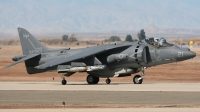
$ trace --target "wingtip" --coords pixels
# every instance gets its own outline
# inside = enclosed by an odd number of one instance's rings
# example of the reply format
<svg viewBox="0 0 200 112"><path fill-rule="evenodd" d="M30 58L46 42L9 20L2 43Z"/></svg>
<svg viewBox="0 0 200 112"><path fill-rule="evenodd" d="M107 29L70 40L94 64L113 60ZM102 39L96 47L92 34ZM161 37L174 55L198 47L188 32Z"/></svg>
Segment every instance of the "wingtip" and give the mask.
<svg viewBox="0 0 200 112"><path fill-rule="evenodd" d="M11 66L5 66L7 67L2 68L2 70L10 67Z"/></svg>

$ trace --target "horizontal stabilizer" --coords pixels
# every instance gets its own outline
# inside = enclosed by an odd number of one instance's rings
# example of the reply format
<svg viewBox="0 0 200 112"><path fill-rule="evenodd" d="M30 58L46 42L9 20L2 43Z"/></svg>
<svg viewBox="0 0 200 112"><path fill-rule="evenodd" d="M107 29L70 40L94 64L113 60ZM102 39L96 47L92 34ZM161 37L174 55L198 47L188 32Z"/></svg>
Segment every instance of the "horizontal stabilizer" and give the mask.
<svg viewBox="0 0 200 112"><path fill-rule="evenodd" d="M11 64L5 67L5 68L3 69L8 68L19 63L27 60L35 57L40 55L42 54L33 54L29 55Z"/></svg>

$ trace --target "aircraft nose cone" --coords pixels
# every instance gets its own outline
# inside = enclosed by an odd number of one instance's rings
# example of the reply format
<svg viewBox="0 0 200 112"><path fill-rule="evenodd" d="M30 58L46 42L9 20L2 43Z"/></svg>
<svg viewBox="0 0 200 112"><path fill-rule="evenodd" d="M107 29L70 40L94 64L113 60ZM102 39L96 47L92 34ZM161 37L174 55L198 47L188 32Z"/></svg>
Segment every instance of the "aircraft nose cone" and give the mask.
<svg viewBox="0 0 200 112"><path fill-rule="evenodd" d="M178 52L178 56L177 60L183 61L184 60L190 59L196 56L196 53L192 52L193 51L183 50L182 52Z"/></svg>
<svg viewBox="0 0 200 112"><path fill-rule="evenodd" d="M196 53L195 53L191 51L187 51L186 53L185 51L185 56L183 57L186 57L188 59L192 58L196 56Z"/></svg>

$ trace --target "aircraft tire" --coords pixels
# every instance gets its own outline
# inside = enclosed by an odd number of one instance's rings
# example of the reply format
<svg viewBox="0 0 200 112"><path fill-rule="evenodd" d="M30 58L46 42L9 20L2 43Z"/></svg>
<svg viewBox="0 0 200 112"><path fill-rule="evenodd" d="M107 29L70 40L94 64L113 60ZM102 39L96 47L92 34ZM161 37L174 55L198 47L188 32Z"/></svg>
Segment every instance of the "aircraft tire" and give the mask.
<svg viewBox="0 0 200 112"><path fill-rule="evenodd" d="M99 80L99 77L95 77L95 81L94 84L98 84Z"/></svg>
<svg viewBox="0 0 200 112"><path fill-rule="evenodd" d="M134 76L133 80L134 84L142 84L143 80L144 79L138 80L138 78L142 77L139 75L135 75L137 76Z"/></svg>
<svg viewBox="0 0 200 112"><path fill-rule="evenodd" d="M86 79L89 85L90 84L97 84L99 81L99 77L96 77L92 75L88 75Z"/></svg>
<svg viewBox="0 0 200 112"><path fill-rule="evenodd" d="M63 80L61 81L62 85L66 85L67 81L65 80Z"/></svg>
<svg viewBox="0 0 200 112"><path fill-rule="evenodd" d="M110 84L111 80L110 79L106 79L106 84Z"/></svg>

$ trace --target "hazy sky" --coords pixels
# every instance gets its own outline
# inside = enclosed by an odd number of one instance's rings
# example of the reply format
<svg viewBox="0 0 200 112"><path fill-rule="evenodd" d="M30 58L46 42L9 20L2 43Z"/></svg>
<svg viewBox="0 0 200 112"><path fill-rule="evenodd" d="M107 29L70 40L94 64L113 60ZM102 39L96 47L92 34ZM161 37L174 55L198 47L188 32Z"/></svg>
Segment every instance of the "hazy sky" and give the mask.
<svg viewBox="0 0 200 112"><path fill-rule="evenodd" d="M41 31L79 31L83 32L92 31L104 31L127 30L136 30L147 27L151 25L154 25L160 29L173 28L196 29L200 29L200 0L0 0L0 32L5 31L11 31L16 30L17 27L21 27L33 30Z"/></svg>

